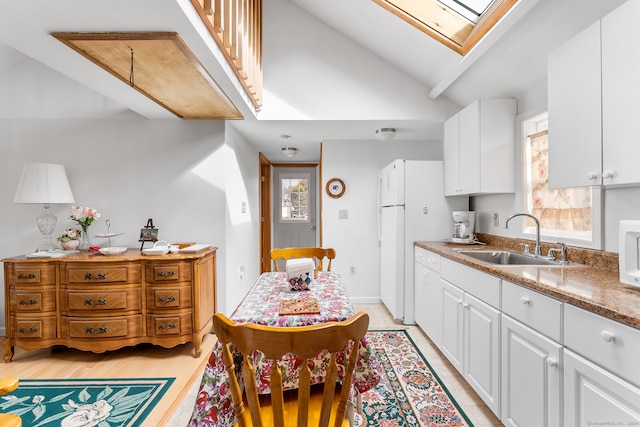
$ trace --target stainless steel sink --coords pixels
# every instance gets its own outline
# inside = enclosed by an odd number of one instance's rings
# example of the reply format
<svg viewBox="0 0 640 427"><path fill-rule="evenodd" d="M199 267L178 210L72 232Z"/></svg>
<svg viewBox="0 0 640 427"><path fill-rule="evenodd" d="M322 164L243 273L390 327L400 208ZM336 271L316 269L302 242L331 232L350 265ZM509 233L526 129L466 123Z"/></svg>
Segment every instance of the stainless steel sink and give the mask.
<svg viewBox="0 0 640 427"><path fill-rule="evenodd" d="M562 264L558 261L524 254L520 252L504 251L476 250L456 250L457 253L474 259L483 262L490 264L504 266L520 266L524 265L535 266L557 266L561 267L574 266L578 266L578 264Z"/></svg>

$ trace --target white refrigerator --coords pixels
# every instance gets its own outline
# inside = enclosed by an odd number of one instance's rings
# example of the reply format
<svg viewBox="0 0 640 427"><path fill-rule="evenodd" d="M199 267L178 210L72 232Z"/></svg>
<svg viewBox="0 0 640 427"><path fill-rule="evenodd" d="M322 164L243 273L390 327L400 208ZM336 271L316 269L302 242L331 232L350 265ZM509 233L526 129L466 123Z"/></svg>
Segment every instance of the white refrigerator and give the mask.
<svg viewBox="0 0 640 427"><path fill-rule="evenodd" d="M455 210L469 210L469 201L467 196L444 197L444 174L442 161L428 161L397 160L382 169L379 175L378 192L378 235L380 246L380 298L395 319L407 324L415 324L414 313L415 304L414 291L414 241L443 241L451 238L453 222L451 212Z"/></svg>

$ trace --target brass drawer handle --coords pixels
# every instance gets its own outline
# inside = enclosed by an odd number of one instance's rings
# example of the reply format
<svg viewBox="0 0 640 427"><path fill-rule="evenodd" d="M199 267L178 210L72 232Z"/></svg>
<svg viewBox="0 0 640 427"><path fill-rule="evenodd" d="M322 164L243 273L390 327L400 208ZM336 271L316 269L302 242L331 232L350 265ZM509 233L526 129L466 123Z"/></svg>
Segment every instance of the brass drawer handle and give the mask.
<svg viewBox="0 0 640 427"><path fill-rule="evenodd" d="M96 303L96 305L105 305L107 304L106 299L100 298L99 298ZM90 298L86 298L84 304L87 305L93 305L93 300Z"/></svg>
<svg viewBox="0 0 640 427"><path fill-rule="evenodd" d="M22 273L18 274L18 279L32 279L36 278L36 275L32 273L30 273L26 275Z"/></svg>
<svg viewBox="0 0 640 427"><path fill-rule="evenodd" d="M19 330L20 333L33 333L38 331L38 328L36 327L31 327L28 329L24 327L21 327Z"/></svg>
<svg viewBox="0 0 640 427"><path fill-rule="evenodd" d="M105 327L99 327L98 330L96 330L92 327L90 326L86 328L85 331L88 334L94 334L105 333L107 332L107 328Z"/></svg>
<svg viewBox="0 0 640 427"><path fill-rule="evenodd" d="M34 305L38 303L39 302L35 299L31 299L27 301L28 300L21 299L19 302L20 305Z"/></svg>
<svg viewBox="0 0 640 427"><path fill-rule="evenodd" d="M93 277L92 273L86 273L83 279L88 281L91 280L105 280L106 278L106 274L104 273L98 273L95 278Z"/></svg>
<svg viewBox="0 0 640 427"><path fill-rule="evenodd" d="M161 330L168 329L173 329L177 327L178 326L174 323L171 323L167 325L166 325L163 323L159 325L159 329Z"/></svg>
<svg viewBox="0 0 640 427"><path fill-rule="evenodd" d="M160 277L170 277L175 275L175 272L173 271L167 271L166 273L162 271L160 271L156 274Z"/></svg>
<svg viewBox="0 0 640 427"><path fill-rule="evenodd" d="M164 297L159 297L158 300L160 303L171 302L175 301L177 299L174 296L170 296L166 298Z"/></svg>

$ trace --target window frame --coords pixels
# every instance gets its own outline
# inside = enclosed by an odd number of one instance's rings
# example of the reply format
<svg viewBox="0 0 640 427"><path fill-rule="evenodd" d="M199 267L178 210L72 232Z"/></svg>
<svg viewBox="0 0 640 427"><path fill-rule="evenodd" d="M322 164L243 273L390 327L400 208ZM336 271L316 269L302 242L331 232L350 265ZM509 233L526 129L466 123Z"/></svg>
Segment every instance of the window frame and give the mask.
<svg viewBox="0 0 640 427"><path fill-rule="evenodd" d="M516 205L519 212L527 212L528 185L525 178L526 170L526 152L524 148L529 135L544 129L535 125L546 121L548 130L548 111L528 111L517 116L518 132L518 143L516 147L517 169L516 184L520 191L516 193ZM603 225L602 221L603 213L603 205L602 188L598 186L591 186L592 208L592 224L591 239L582 239L560 234L551 234L548 229L540 228L540 240L553 243L560 242L573 246L601 250L603 242L602 235ZM528 221L522 221L518 229L524 238L535 240L536 231L534 226L530 226Z"/></svg>
<svg viewBox="0 0 640 427"><path fill-rule="evenodd" d="M292 172L290 173L281 173L279 176L278 188L279 198L279 206L280 206L278 218L279 223L286 224L302 224L311 223L311 219L310 204L309 200L310 194L309 187L307 190L307 219L299 218L291 218L287 219L283 218L282 212L283 202L283 192L282 181L286 179L307 179L308 185L311 183L311 174L298 172L299 173Z"/></svg>

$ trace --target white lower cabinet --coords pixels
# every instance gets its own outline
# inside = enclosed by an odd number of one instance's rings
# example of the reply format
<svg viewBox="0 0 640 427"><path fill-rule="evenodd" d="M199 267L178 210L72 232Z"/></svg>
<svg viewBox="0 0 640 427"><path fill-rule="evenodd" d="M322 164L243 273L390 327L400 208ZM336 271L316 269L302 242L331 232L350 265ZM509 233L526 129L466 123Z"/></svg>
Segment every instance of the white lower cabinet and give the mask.
<svg viewBox="0 0 640 427"><path fill-rule="evenodd" d="M476 392L494 413L499 414L500 396L500 312L494 308L446 281L442 279L442 321L443 329L441 350Z"/></svg>
<svg viewBox="0 0 640 427"><path fill-rule="evenodd" d="M441 290L440 279L440 256L432 252L426 250L419 247L415 247L415 260L414 269L415 291L415 307L414 311L416 324L422 329L437 346L440 346L442 333L442 313L440 301Z"/></svg>
<svg viewBox="0 0 640 427"><path fill-rule="evenodd" d="M503 313L501 322L502 328L502 386L501 419L506 427L562 427L561 400L562 368L562 349L561 345L506 315Z"/></svg>
<svg viewBox="0 0 640 427"><path fill-rule="evenodd" d="M626 381L597 365L565 348L564 357L564 426L636 426L640 425L640 388Z"/></svg>

